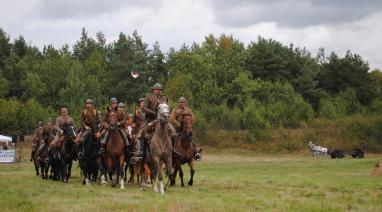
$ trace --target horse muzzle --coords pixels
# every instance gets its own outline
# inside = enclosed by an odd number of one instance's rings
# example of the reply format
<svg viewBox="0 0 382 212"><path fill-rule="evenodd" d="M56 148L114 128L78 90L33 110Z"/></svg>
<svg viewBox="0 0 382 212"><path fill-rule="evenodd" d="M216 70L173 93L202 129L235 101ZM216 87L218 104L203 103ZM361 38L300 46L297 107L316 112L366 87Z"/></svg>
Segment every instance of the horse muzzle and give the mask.
<svg viewBox="0 0 382 212"><path fill-rule="evenodd" d="M116 129L117 125L116 123L110 123L109 128L110 129L112 130Z"/></svg>

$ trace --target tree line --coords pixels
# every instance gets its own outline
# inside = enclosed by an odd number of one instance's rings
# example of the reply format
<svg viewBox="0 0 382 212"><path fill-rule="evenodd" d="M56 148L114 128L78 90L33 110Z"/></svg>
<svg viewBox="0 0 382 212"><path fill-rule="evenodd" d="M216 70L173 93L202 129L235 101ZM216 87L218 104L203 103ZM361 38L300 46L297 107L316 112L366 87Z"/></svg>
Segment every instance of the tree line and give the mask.
<svg viewBox="0 0 382 212"><path fill-rule="evenodd" d="M0 28L0 129L4 132L22 131L30 132L38 120L46 120L48 116L57 117L59 107L68 106L77 123L85 98L92 98L100 110L104 110L110 97L116 97L128 105L131 113L137 100L147 94L154 83L159 82L164 86L164 93L168 95L173 107L180 96L185 96L196 113L196 128L201 136L209 129L247 131L249 140L259 140L269 138L269 133L275 128L298 128L318 118L334 120L355 114L382 114L382 73L378 70L371 71L368 63L359 55L348 50L344 57L332 52L328 55L322 47L315 55L303 48L282 44L276 40L259 37L248 45L230 35L207 35L203 42L184 45L178 50L172 48L163 53L157 41L150 47L135 30L130 36L121 32L116 41L106 41L105 35L100 31L92 38L83 27L79 40L71 47L67 45L57 48L52 45L47 45L40 49L26 42L22 35L11 42L9 35ZM140 76L135 79L131 77L131 71L139 71Z"/></svg>

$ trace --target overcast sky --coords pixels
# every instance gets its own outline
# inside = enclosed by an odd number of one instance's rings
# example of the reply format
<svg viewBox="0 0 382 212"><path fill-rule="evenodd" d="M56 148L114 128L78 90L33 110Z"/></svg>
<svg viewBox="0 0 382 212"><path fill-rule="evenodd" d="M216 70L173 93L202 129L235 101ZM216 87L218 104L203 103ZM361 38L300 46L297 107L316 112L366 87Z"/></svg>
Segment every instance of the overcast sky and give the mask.
<svg viewBox="0 0 382 212"><path fill-rule="evenodd" d="M0 0L0 26L14 39L20 34L33 45L41 47L45 44L54 44L57 48L65 44L73 45L79 39L82 26L87 29L89 36L95 37L96 32L101 31L105 34L108 42L115 40L120 32L131 34L135 29L141 34L145 42L152 44L157 40L161 46L162 50L167 51L169 47L179 48L183 43L201 42L207 34L213 33L217 36L223 33L230 34L247 44L251 41L256 41L259 35L277 40L287 45L294 42L295 46L308 48L314 55L320 47L324 47L327 54L333 50L342 56L348 49L363 56L370 64L371 68L382 68L382 1L374 0L219 0L125 0Z"/></svg>

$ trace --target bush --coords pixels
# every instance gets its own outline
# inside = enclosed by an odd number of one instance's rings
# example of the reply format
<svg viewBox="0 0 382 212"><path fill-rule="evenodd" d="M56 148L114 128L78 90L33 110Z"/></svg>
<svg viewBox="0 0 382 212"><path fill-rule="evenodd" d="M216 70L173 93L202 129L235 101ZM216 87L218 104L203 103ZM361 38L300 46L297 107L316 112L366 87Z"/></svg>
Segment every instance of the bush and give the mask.
<svg viewBox="0 0 382 212"><path fill-rule="evenodd" d="M247 105L247 106L244 111L243 118L243 122L244 128L248 131L250 136L250 140L265 140L270 138L271 136L271 125L267 119L265 117L265 109L262 105L255 103L257 102L252 102Z"/></svg>

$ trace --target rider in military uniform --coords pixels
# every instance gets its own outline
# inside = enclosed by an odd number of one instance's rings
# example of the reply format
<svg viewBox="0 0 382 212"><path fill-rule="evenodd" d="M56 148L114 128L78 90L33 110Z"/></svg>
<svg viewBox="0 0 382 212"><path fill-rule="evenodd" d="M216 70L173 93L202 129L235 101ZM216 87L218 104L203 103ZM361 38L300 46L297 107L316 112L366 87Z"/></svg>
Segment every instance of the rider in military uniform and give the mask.
<svg viewBox="0 0 382 212"><path fill-rule="evenodd" d="M180 128L182 127L181 124L183 121L183 117L186 115L191 115L195 121L195 119L191 109L187 106L187 102L185 98L184 97L180 97L178 100L178 107L174 108L170 115L170 122L175 129L178 134L182 129ZM196 143L194 137L192 137L192 144L195 150L194 155L195 160L200 160L202 156L201 154L201 150L197 144ZM176 144L173 145L176 146Z"/></svg>
<svg viewBox="0 0 382 212"><path fill-rule="evenodd" d="M54 138L56 134L56 130L57 131L53 123L53 122L52 118L48 118L47 124L43 127L42 132L42 138L44 142L41 143L36 153L38 156L43 148L44 148L45 144L49 144Z"/></svg>
<svg viewBox="0 0 382 212"><path fill-rule="evenodd" d="M83 111L82 109L81 116L81 125L80 132L77 138L77 139L80 138L79 145L80 149L79 147L78 157L82 157L83 154L81 150L82 149L81 147L91 133L93 133L97 132L100 121L99 114L94 107L94 103L91 99L87 99L85 102L85 107Z"/></svg>
<svg viewBox="0 0 382 212"><path fill-rule="evenodd" d="M145 153L145 151L147 147L147 143L150 136L154 129L150 125L151 122L156 120L158 107L160 103L168 103L168 99L167 96L163 95L162 92L162 88L161 84L157 83L152 87L152 94L148 95L145 99L144 102L144 107L141 109L144 114L144 121L141 138L140 144L140 148L136 153L134 157L134 159L141 158ZM172 152L176 155L179 153L175 152L175 148L173 148L174 152ZM174 131L171 128L170 126L170 130L170 131ZM176 132L172 132L173 135Z"/></svg>
<svg viewBox="0 0 382 212"><path fill-rule="evenodd" d="M125 115L123 111L119 110L118 109L118 100L114 97L110 99L110 103L109 110L112 111L118 112L120 114L120 118L117 124L120 132L122 136L125 141L126 145L126 150L124 151L127 151L129 144L128 136L125 130L120 128L123 128L125 120ZM99 152L102 154L105 153L106 142L107 142L109 136L108 117L108 113L107 111L104 117L103 122L102 124L105 131L104 134L103 138L101 140L101 147Z"/></svg>
<svg viewBox="0 0 382 212"><path fill-rule="evenodd" d="M38 147L40 143L40 139L42 138L43 122L41 121L39 121L34 131L33 143L32 148L30 161L32 161L34 156L36 153Z"/></svg>
<svg viewBox="0 0 382 212"><path fill-rule="evenodd" d="M57 131L56 135L54 139L50 144L50 148L58 148L63 138L63 128L64 124L75 127L74 126L74 120L69 116L69 112L67 107L62 107L60 111L61 113L61 114L56 120L55 128Z"/></svg>

